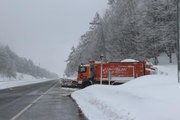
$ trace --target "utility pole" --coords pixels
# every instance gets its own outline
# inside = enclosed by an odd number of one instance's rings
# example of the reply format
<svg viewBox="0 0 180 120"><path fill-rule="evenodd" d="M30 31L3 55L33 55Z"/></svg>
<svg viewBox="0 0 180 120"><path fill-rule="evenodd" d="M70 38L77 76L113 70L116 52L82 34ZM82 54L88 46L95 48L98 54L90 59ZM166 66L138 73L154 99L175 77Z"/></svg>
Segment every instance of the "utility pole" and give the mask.
<svg viewBox="0 0 180 120"><path fill-rule="evenodd" d="M104 32L102 19L99 18L100 21L98 22L92 22L88 24L95 25L99 25L101 30L101 40L102 44L101 48L102 46L101 50L100 61L101 61L100 68L100 84L102 84L103 79L102 81L103 77L103 61L107 61L106 54L105 41L105 37Z"/></svg>
<svg viewBox="0 0 180 120"><path fill-rule="evenodd" d="M105 44L106 46L105 39L105 38L103 26L102 20L101 22L92 22L88 24L95 25L99 25L101 30L101 36L102 46L101 55L103 55L105 62L107 60L106 55L106 51Z"/></svg>
<svg viewBox="0 0 180 120"><path fill-rule="evenodd" d="M179 22L180 18L180 1L178 0L177 1L177 50L178 60L177 65L178 63L178 83L180 83L180 40L179 42L180 38L179 40L180 33L180 29L179 31L180 27L180 20Z"/></svg>
<svg viewBox="0 0 180 120"><path fill-rule="evenodd" d="M101 30L102 38L101 36L102 40L102 53L104 57L105 62L107 60L106 55L105 41L105 37L102 23L101 24Z"/></svg>

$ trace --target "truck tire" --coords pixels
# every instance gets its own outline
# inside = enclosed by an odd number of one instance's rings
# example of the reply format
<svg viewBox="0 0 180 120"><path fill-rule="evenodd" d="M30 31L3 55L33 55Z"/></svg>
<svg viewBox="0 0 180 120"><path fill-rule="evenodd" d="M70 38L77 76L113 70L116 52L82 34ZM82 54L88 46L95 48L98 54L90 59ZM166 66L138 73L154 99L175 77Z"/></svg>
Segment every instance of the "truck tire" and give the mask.
<svg viewBox="0 0 180 120"><path fill-rule="evenodd" d="M89 86L93 84L92 80L88 79L85 79L82 84L82 88L88 87Z"/></svg>

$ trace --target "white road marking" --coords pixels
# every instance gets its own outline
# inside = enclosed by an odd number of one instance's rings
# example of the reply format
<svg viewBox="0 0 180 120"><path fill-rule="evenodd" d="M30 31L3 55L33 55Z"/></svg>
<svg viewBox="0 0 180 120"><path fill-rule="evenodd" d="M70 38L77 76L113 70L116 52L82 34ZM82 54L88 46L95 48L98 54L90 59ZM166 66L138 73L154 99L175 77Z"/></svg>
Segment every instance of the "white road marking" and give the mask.
<svg viewBox="0 0 180 120"><path fill-rule="evenodd" d="M16 120L18 118L26 111L34 104L38 102L42 97L48 93L51 89L52 88L59 83L57 82L56 84L51 87L45 92L40 96L28 105L22 110L20 112L10 119L11 120Z"/></svg>

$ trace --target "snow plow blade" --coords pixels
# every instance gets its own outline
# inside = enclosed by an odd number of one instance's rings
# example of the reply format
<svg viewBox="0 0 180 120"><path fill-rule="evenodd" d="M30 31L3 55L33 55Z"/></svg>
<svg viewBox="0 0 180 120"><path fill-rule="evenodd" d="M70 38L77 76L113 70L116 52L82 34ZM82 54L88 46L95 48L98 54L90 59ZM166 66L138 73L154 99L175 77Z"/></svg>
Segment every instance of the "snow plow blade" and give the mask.
<svg viewBox="0 0 180 120"><path fill-rule="evenodd" d="M77 81L68 79L62 79L61 81L61 85L62 87L73 88L78 88L78 84Z"/></svg>

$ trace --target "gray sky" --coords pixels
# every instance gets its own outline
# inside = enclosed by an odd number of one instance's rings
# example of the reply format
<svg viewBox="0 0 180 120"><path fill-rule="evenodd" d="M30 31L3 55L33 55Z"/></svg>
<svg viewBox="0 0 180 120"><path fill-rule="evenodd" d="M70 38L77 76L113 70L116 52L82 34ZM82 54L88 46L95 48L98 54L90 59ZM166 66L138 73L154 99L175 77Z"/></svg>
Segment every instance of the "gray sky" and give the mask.
<svg viewBox="0 0 180 120"><path fill-rule="evenodd" d="M107 0L76 0L73 2L70 0L0 0L0 42L5 45L9 45L12 50L16 52L19 56L29 58L33 60L36 65L40 63L41 67L45 68L60 75L62 75L64 71L66 64L64 61L66 60L69 54L71 47L78 44L80 36L88 30L89 26L89 22L91 22L96 12L102 14L107 6Z"/></svg>

